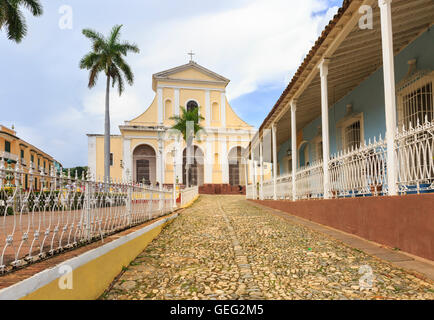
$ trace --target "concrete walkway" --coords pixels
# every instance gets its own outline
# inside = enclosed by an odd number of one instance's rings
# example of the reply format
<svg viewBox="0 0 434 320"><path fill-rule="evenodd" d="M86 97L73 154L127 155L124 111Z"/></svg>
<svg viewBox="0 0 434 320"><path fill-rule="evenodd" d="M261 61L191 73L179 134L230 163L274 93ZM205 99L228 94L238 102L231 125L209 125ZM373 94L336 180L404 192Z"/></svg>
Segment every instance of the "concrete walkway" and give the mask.
<svg viewBox="0 0 434 320"><path fill-rule="evenodd" d="M357 248L352 248L314 228L294 220L282 218L265 209L246 201L243 196L202 196L192 207L186 210L167 228L148 247L124 272L102 299L434 299L434 284L385 261L369 255Z"/></svg>

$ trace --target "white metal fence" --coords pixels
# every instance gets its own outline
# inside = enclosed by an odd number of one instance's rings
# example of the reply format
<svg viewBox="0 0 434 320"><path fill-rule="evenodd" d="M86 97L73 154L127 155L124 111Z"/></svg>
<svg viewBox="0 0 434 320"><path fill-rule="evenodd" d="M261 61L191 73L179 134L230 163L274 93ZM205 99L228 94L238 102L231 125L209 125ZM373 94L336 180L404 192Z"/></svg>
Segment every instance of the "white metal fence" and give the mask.
<svg viewBox="0 0 434 320"><path fill-rule="evenodd" d="M388 191L387 178L387 143L381 138L370 141L357 148L349 150L332 156L328 163L330 176L330 191L332 196L336 198L349 197L386 195ZM398 188L400 194L405 194L434 192L434 121L430 122L426 118L423 124L419 123L414 127L410 124L409 129L403 128L396 133L395 140L396 144L395 155L397 164ZM296 176L296 193L297 199L323 198L324 194L323 161L319 161L298 170ZM284 176L277 179L277 187L276 191L278 199L292 199L292 176ZM263 193L265 199L273 199L274 192L273 181L264 183ZM247 190L247 197L253 199L253 185L248 185Z"/></svg>
<svg viewBox="0 0 434 320"><path fill-rule="evenodd" d="M329 162L330 180L330 190L333 197L348 197L368 195L379 195L387 192L387 178L386 173L387 153L386 142L381 139L378 141L370 142L358 148L349 150L333 156Z"/></svg>
<svg viewBox="0 0 434 320"><path fill-rule="evenodd" d="M430 122L426 119L423 124L417 123L414 129L410 123L408 131L404 128L397 134L396 143L396 155L398 167L398 185L400 193L417 193L434 191L434 121Z"/></svg>
<svg viewBox="0 0 434 320"><path fill-rule="evenodd" d="M310 165L297 171L296 178L296 193L298 199L304 199L319 198L323 196L323 161L316 161Z"/></svg>
<svg viewBox="0 0 434 320"><path fill-rule="evenodd" d="M276 191L277 199L285 199L292 200L293 196L292 179L292 174L283 176L277 178L276 185Z"/></svg>
<svg viewBox="0 0 434 320"><path fill-rule="evenodd" d="M28 171L20 167L19 162L15 165L0 160L0 273L6 272L13 267L18 267L94 240L103 240L105 236L115 233L169 213L173 211L173 195L172 191L154 189L139 184L127 183L106 183L94 181L85 176L81 178L67 176L52 169L49 175L45 175L43 170L36 172Z"/></svg>
<svg viewBox="0 0 434 320"><path fill-rule="evenodd" d="M198 186L193 187L180 190L181 198L181 206L183 206L189 203L195 199L199 193L199 189Z"/></svg>

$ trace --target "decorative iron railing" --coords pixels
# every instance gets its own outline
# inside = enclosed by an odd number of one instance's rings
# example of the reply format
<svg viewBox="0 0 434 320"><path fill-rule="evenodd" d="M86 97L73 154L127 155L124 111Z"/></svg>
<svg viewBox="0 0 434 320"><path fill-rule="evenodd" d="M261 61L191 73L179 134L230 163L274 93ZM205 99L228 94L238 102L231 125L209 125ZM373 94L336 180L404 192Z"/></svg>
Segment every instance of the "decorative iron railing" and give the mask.
<svg viewBox="0 0 434 320"><path fill-rule="evenodd" d="M406 194L411 193L420 193L434 190L434 121L430 123L426 117L424 124L417 123L415 127L410 123L408 131L404 127L401 131L397 133L396 140L396 155L398 171L398 186L400 193Z"/></svg>
<svg viewBox="0 0 434 320"><path fill-rule="evenodd" d="M387 143L381 138L368 141L358 148L353 148L332 156L328 163L330 178L329 184L331 196L336 198L386 195L388 191L387 178L388 174L387 161ZM414 128L411 123L395 133L395 155L397 175L397 184L400 195L405 194L434 192L434 121L429 122L427 117L422 125L419 121ZM307 167L298 170L296 176L296 193L297 199L321 198L324 196L323 171L322 161L318 161ZM292 177L288 176L277 179L277 199L292 199ZM264 183L263 191L265 199L272 199L274 190L273 181ZM247 187L248 197L253 195L253 185Z"/></svg>
<svg viewBox="0 0 434 320"><path fill-rule="evenodd" d="M323 197L324 190L323 185L323 164L322 160L315 162L308 166L297 171L296 178L296 193L297 199L312 199L319 198Z"/></svg>
<svg viewBox="0 0 434 320"><path fill-rule="evenodd" d="M251 184L246 187L246 195L247 199L254 199L254 186L255 185Z"/></svg>
<svg viewBox="0 0 434 320"><path fill-rule="evenodd" d="M263 198L269 200L269 199L273 199L274 193L274 184L273 180L268 180L264 182L263 183Z"/></svg>
<svg viewBox="0 0 434 320"><path fill-rule="evenodd" d="M276 194L278 199L285 199L292 200L293 196L292 187L292 174L283 176L277 178L276 185Z"/></svg>
<svg viewBox="0 0 434 320"><path fill-rule="evenodd" d="M330 182L330 190L332 197L351 197L371 195L378 195L386 193L387 189L386 162L387 164L387 150L385 141L380 137L379 141L375 140L358 148L352 149L333 156L329 162Z"/></svg>
<svg viewBox="0 0 434 320"><path fill-rule="evenodd" d="M41 172L26 171L17 164L13 167L0 159L0 274L14 267L19 267L35 261L95 240L103 240L106 236L169 213L173 211L173 195L172 191L154 189L139 184L115 182L107 183L91 180L89 173L81 178L67 176L52 169L48 176ZM29 187L25 190L25 180ZM35 187L35 178L39 183Z"/></svg>
<svg viewBox="0 0 434 320"><path fill-rule="evenodd" d="M182 189L180 193L181 195L181 206L183 206L189 203L195 199L199 193L199 189L198 186L194 186L194 187L183 189Z"/></svg>

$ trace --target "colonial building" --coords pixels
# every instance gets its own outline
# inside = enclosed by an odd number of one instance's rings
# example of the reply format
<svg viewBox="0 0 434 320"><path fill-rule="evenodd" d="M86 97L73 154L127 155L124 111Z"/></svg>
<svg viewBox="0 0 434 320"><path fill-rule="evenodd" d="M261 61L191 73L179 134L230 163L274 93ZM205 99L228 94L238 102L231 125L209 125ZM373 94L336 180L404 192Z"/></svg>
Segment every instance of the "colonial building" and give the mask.
<svg viewBox="0 0 434 320"><path fill-rule="evenodd" d="M18 137L17 132L13 129L8 128L0 124L0 160L5 160L5 167L9 165L14 169L17 163L18 163L23 172L28 172L31 168L34 174L36 175L40 174L45 176L50 174L51 168L60 169L61 167L60 163L56 161L53 157L31 144ZM30 185L28 174L25 174L21 185L26 189L29 189ZM40 190L41 186L41 179L37 176L34 180L33 190Z"/></svg>
<svg viewBox="0 0 434 320"><path fill-rule="evenodd" d="M204 192L239 190L239 186L246 186L246 170L241 158L242 151L258 131L239 118L229 104L226 95L226 88L229 83L228 79L199 65L191 60L189 63L172 69L157 73L153 75L152 88L156 94L152 103L143 113L119 126L121 134L111 136L111 178L119 180L128 179L154 185L172 185L175 178L181 184L186 183L186 144L169 130L175 122L169 118L175 115L180 115L181 107L188 109L199 108L199 114L205 119L200 123L204 130L199 139L194 141L194 161L189 171L189 184L201 186ZM104 176L104 135L88 134L88 163L92 173L99 177Z"/></svg>
<svg viewBox="0 0 434 320"><path fill-rule="evenodd" d="M273 177L268 180L255 172L253 181L260 181L260 189L255 182L247 188L248 199L272 199L265 203L303 217L433 260L434 256L433 218L434 192L434 103L433 99L434 65L434 2L430 0L345 0L334 18L325 29L264 121L245 154L251 166L268 161L274 164ZM271 141L271 155L268 160L263 157L266 141Z"/></svg>

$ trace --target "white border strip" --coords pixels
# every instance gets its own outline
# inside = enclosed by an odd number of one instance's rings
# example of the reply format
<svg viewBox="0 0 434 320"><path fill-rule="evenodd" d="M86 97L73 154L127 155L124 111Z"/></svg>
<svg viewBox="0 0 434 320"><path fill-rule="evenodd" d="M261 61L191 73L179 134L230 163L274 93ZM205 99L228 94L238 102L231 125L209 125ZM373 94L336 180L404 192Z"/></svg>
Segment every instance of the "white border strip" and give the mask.
<svg viewBox="0 0 434 320"><path fill-rule="evenodd" d="M102 246L86 252L79 256L63 262L54 267L40 272L31 277L4 289L0 290L0 300L17 300L26 296L47 285L63 275L59 271L62 266L69 266L74 270L103 255L142 235L163 224L179 216L177 213L170 217L165 218L141 229L120 238Z"/></svg>

